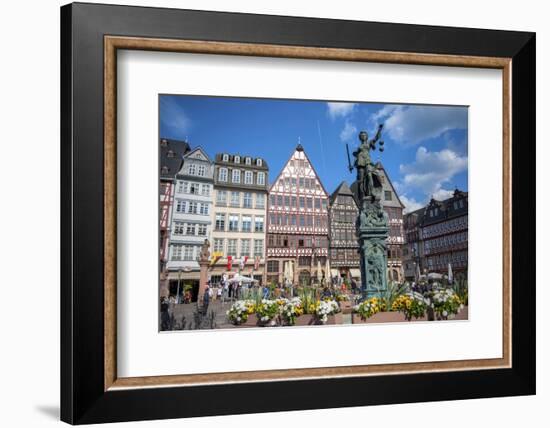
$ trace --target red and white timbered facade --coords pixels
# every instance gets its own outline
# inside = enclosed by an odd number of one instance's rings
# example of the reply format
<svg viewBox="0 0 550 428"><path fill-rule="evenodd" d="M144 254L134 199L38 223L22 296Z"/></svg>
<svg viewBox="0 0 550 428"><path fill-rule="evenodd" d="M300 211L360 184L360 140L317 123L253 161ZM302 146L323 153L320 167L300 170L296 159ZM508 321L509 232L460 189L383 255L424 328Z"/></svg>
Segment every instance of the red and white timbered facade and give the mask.
<svg viewBox="0 0 550 428"><path fill-rule="evenodd" d="M328 277L329 272L325 272L328 253L328 195L302 146L298 145L294 152L269 190L267 242L267 282L282 283L286 280L290 280L295 284L311 283L320 278ZM292 278L287 278L290 271Z"/></svg>

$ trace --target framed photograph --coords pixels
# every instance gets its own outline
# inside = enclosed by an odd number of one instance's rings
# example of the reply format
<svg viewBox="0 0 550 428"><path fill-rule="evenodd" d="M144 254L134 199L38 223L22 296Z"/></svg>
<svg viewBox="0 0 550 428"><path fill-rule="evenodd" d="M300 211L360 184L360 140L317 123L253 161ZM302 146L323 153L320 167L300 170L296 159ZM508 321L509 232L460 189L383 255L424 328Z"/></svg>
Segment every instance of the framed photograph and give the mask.
<svg viewBox="0 0 550 428"><path fill-rule="evenodd" d="M535 394L535 37L534 33L87 4L76 4L61 7L62 195L61 420L78 424Z"/></svg>

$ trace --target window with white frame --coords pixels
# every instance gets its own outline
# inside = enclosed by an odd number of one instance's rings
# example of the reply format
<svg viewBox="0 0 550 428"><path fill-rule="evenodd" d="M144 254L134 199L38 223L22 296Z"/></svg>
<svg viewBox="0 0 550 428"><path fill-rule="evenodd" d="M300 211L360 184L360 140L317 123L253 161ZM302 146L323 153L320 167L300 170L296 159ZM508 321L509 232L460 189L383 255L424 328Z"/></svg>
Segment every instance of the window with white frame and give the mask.
<svg viewBox="0 0 550 428"><path fill-rule="evenodd" d="M208 184L202 184L201 192L203 196L210 196L210 185Z"/></svg>
<svg viewBox="0 0 550 428"><path fill-rule="evenodd" d="M260 208L261 209L265 208L265 195L260 193L257 193L256 196L256 208Z"/></svg>
<svg viewBox="0 0 550 428"><path fill-rule="evenodd" d="M197 228L197 235L202 236L206 236L207 234L207 225L205 224L199 224Z"/></svg>
<svg viewBox="0 0 550 428"><path fill-rule="evenodd" d="M217 205L225 206L227 202L227 191L223 190L218 190L217 193L216 197L216 201Z"/></svg>
<svg viewBox="0 0 550 428"><path fill-rule="evenodd" d="M183 256L183 246L180 244L175 244L177 245L172 245L172 250L171 259L175 261L181 261Z"/></svg>
<svg viewBox="0 0 550 428"><path fill-rule="evenodd" d="M196 175L196 164L193 164L193 163L189 165L188 170L188 174L191 175Z"/></svg>
<svg viewBox="0 0 550 428"><path fill-rule="evenodd" d="M258 172L257 177L257 184L260 185L265 185L265 173L263 172Z"/></svg>
<svg viewBox="0 0 550 428"><path fill-rule="evenodd" d="M245 256L249 257L250 255L250 240L248 239L242 239L241 242L240 257L245 257Z"/></svg>
<svg viewBox="0 0 550 428"><path fill-rule="evenodd" d="M222 160L225 162L229 161L229 155L227 154L223 154L222 156Z"/></svg>
<svg viewBox="0 0 550 428"><path fill-rule="evenodd" d="M236 191L232 191L231 194L231 206L235 207L239 207L240 205L240 192Z"/></svg>
<svg viewBox="0 0 550 428"><path fill-rule="evenodd" d="M225 213L216 213L215 216L215 230L218 231L225 231Z"/></svg>
<svg viewBox="0 0 550 428"><path fill-rule="evenodd" d="M229 256L236 257L237 255L237 239L228 239L227 248L227 255Z"/></svg>
<svg viewBox="0 0 550 428"><path fill-rule="evenodd" d="M229 214L228 230L231 231L238 231L239 217L237 214Z"/></svg>
<svg viewBox="0 0 550 428"><path fill-rule="evenodd" d="M262 216L256 216L255 219L255 224L254 231L257 232L263 232L264 230L264 217Z"/></svg>
<svg viewBox="0 0 550 428"><path fill-rule="evenodd" d="M240 162L240 156L236 155L234 158L234 163L239 164Z"/></svg>
<svg viewBox="0 0 550 428"><path fill-rule="evenodd" d="M251 159L250 157L246 157L245 162L246 165L251 165Z"/></svg>
<svg viewBox="0 0 550 428"><path fill-rule="evenodd" d="M187 205L187 201L182 200L178 200L176 204L176 212L181 213L185 213L186 211Z"/></svg>
<svg viewBox="0 0 550 428"><path fill-rule="evenodd" d="M200 165L198 166L197 175L203 177L206 175L206 169L205 165Z"/></svg>
<svg viewBox="0 0 550 428"><path fill-rule="evenodd" d="M256 161L256 165L258 166L262 166L262 159L257 159Z"/></svg>
<svg viewBox="0 0 550 428"><path fill-rule="evenodd" d="M177 188L177 193L184 193L184 186L185 182L183 181L178 181Z"/></svg>
<svg viewBox="0 0 550 428"><path fill-rule="evenodd" d="M232 172L232 182L235 183L240 183L241 181L241 171L237 169L234 169Z"/></svg>
<svg viewBox="0 0 550 428"><path fill-rule="evenodd" d="M224 239L222 238L215 238L213 244L213 251L216 252L223 253L224 249Z"/></svg>
<svg viewBox="0 0 550 428"><path fill-rule="evenodd" d="M264 243L263 239L255 239L254 242L254 256L264 257L263 256L263 251Z"/></svg>
<svg viewBox="0 0 550 428"><path fill-rule="evenodd" d="M243 197L243 208L252 208L252 193L248 192L244 192Z"/></svg>
<svg viewBox="0 0 550 428"><path fill-rule="evenodd" d="M195 260L194 254L195 252L195 246L191 245L184 245L183 252L183 260L187 261L191 261Z"/></svg>
<svg viewBox="0 0 550 428"><path fill-rule="evenodd" d="M243 215L242 217L241 224L241 228L242 232L249 232L251 231L252 223L252 217L248 215Z"/></svg>
<svg viewBox="0 0 550 428"><path fill-rule="evenodd" d="M253 184L253 175L252 171L245 171L244 178L244 184Z"/></svg>
<svg viewBox="0 0 550 428"><path fill-rule="evenodd" d="M197 214L198 204L196 203L198 202L190 201L188 205L188 213L193 214Z"/></svg>
<svg viewBox="0 0 550 428"><path fill-rule="evenodd" d="M198 183L189 183L189 189L188 193L193 194L197 194L199 193L199 189L200 187Z"/></svg>
<svg viewBox="0 0 550 428"><path fill-rule="evenodd" d="M199 206L199 213L202 215L208 215L209 213L209 204L207 203L201 203Z"/></svg>
<svg viewBox="0 0 550 428"><path fill-rule="evenodd" d="M177 235L183 235L184 233L184 223L182 222L174 222L174 224L173 233Z"/></svg>
<svg viewBox="0 0 550 428"><path fill-rule="evenodd" d="M219 168L218 179L221 182L227 182L228 178L228 172L227 168Z"/></svg>
<svg viewBox="0 0 550 428"><path fill-rule="evenodd" d="M192 223L187 223L186 228L186 235L195 235L195 232L196 224Z"/></svg>

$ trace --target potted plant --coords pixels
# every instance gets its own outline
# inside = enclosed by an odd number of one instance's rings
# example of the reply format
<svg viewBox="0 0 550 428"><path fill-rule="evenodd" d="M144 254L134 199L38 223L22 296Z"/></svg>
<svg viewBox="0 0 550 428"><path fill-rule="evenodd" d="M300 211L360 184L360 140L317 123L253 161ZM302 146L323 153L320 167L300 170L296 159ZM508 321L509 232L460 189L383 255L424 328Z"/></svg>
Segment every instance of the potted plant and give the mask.
<svg viewBox="0 0 550 428"><path fill-rule="evenodd" d="M230 308L226 313L229 321L235 325L242 325L250 321L255 324L255 318L256 318L254 313L255 309L254 301L250 300L239 300L232 304Z"/></svg>
<svg viewBox="0 0 550 428"><path fill-rule="evenodd" d="M279 307L278 302L274 300L262 299L255 307L255 313L258 321L258 325L262 326L275 325L276 323L275 319L279 313Z"/></svg>

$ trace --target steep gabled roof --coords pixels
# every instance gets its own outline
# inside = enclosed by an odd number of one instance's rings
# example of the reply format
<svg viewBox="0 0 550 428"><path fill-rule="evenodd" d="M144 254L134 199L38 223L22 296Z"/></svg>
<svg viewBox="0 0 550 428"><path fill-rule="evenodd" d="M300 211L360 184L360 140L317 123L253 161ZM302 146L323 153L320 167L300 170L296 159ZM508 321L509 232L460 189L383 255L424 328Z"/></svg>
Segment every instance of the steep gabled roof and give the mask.
<svg viewBox="0 0 550 428"><path fill-rule="evenodd" d="M183 156L190 151L190 145L185 141L161 138L159 142L159 152L160 160L159 158L160 178L165 180L174 178L181 168L183 161Z"/></svg>
<svg viewBox="0 0 550 428"><path fill-rule="evenodd" d="M340 195L353 196L355 201L355 199L354 194L350 188L347 182L348 181L342 181L330 196L329 198L330 204L333 204L337 196Z"/></svg>

